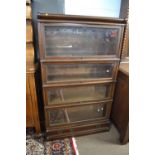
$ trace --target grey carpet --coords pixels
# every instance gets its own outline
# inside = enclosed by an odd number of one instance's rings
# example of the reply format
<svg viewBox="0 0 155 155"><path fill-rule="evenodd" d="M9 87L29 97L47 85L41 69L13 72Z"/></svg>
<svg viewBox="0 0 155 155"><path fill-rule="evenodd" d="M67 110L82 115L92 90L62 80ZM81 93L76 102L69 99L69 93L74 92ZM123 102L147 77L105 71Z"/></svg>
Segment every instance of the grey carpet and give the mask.
<svg viewBox="0 0 155 155"><path fill-rule="evenodd" d="M121 145L119 141L119 134L116 128L112 125L112 126L109 132L105 132L97 134L90 135L86 136L76 137L76 140L79 152L80 155L129 155L129 144Z"/></svg>

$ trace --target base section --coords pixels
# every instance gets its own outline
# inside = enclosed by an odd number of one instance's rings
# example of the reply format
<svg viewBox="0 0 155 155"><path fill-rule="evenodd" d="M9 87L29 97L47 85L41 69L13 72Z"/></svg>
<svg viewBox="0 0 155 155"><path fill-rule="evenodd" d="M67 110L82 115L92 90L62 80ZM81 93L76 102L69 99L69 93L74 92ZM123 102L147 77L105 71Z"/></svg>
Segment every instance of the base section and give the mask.
<svg viewBox="0 0 155 155"><path fill-rule="evenodd" d="M110 124L111 124L109 120L105 120L107 121L104 121L100 122L102 121L91 123L93 124L78 125L78 124L74 126L68 126L68 128L65 127L65 130L63 127L59 128L55 129L57 128L52 129L51 127L51 130L47 130L46 135L46 140L63 139L61 138L72 137L85 135L97 133L105 131L108 131L110 128Z"/></svg>

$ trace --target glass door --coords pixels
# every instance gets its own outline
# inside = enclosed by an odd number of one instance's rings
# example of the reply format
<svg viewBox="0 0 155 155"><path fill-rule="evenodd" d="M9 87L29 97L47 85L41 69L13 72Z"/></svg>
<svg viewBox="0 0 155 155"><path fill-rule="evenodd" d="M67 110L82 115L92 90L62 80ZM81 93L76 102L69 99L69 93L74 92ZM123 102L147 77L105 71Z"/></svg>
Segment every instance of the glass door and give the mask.
<svg viewBox="0 0 155 155"><path fill-rule="evenodd" d="M46 97L47 101L47 105L58 105L74 103L84 102L97 101L101 101L108 98L111 98L110 90L112 89L112 84L107 83L105 84L97 84L91 85L73 86L51 88L47 88L45 92Z"/></svg>
<svg viewBox="0 0 155 155"><path fill-rule="evenodd" d="M64 24L53 24L49 25L47 23L44 29L45 46L44 49L45 53L45 57L74 57L74 56L78 57L91 56L91 57L98 56L98 57L108 55L116 55L118 51L120 39L121 31L121 27L115 26L109 26L105 25L101 27L97 26L89 26L74 24L68 24L67 26ZM73 26L70 25L75 25Z"/></svg>
<svg viewBox="0 0 155 155"><path fill-rule="evenodd" d="M44 71L42 72L46 73L44 75L44 82L48 83L61 82L71 82L78 81L95 80L100 80L105 78L109 78L112 79L115 65L115 63L96 64L94 63L87 63L63 64L54 64L48 63L50 64L44 64L43 67Z"/></svg>
<svg viewBox="0 0 155 155"><path fill-rule="evenodd" d="M74 107L62 108L52 110L48 110L48 114L49 126L61 124L68 123L74 123L84 121L88 121L103 118L106 116L106 111L107 105L105 104L96 104L92 105L78 106Z"/></svg>

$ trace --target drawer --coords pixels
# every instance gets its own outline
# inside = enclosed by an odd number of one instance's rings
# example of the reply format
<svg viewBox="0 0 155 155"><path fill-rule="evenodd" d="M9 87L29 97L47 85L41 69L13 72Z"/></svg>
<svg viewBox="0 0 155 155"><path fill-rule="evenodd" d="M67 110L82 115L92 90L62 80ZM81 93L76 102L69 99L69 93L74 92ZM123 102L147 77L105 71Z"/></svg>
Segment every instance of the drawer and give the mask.
<svg viewBox="0 0 155 155"><path fill-rule="evenodd" d="M32 19L31 8L30 4L29 6L28 4L26 7L26 19Z"/></svg>
<svg viewBox="0 0 155 155"><path fill-rule="evenodd" d="M69 86L53 87L49 87L51 88L45 87L44 90L44 94L45 104L48 105L60 105L65 104L78 103L90 101L103 101L101 100L112 98L113 91L114 85L113 83L106 83L102 84L94 84L74 86Z"/></svg>
<svg viewBox="0 0 155 155"><path fill-rule="evenodd" d="M41 50L39 51L44 51L42 58L61 57L94 57L115 56L119 56L120 52L120 44L119 44L122 37L123 31L123 26L113 25L108 24L100 26L98 25L88 25L90 26L83 24L69 24L65 23L57 24L52 24L48 23L50 24L41 24L43 30L40 35L44 37L40 37L40 41L43 42L43 46Z"/></svg>
<svg viewBox="0 0 155 155"><path fill-rule="evenodd" d="M26 42L29 43L27 42L32 42L33 40L33 33L32 26L30 22L27 22L26 25Z"/></svg>
<svg viewBox="0 0 155 155"><path fill-rule="evenodd" d="M44 83L48 83L63 82L70 82L79 81L104 80L105 78L114 79L115 77L115 71L118 63L114 62L106 63L107 62L101 63L92 63L87 62L83 63L66 63L64 64L60 63L54 64L56 63L43 63L42 65L43 75L43 79Z"/></svg>
<svg viewBox="0 0 155 155"><path fill-rule="evenodd" d="M110 103L106 102L108 103L103 103L95 104L75 106L70 107L56 108L47 109L46 111L46 115L47 125L46 123L47 128L51 127L52 126L62 125L76 124L82 122L80 123L86 122L84 123L89 122L97 120L102 120L100 119L108 118L109 117L109 113L108 111L111 106L111 103L109 102Z"/></svg>

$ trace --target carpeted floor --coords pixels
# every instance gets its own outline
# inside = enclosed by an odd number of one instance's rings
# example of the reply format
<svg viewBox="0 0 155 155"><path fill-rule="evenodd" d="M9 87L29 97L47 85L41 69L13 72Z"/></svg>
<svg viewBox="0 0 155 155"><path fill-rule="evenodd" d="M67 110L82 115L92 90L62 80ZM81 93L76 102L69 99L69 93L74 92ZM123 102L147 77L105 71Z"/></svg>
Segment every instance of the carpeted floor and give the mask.
<svg viewBox="0 0 155 155"><path fill-rule="evenodd" d="M77 143L77 149L79 153L79 155L129 155L129 144L123 145L120 144L119 139L119 134L115 127L112 124L111 130L108 132L103 132L101 133L84 136L79 137L75 137L75 147ZM33 154L28 152L33 152L30 150L35 150L38 152L38 151L42 152L43 148L47 148L49 149L44 149L48 153L40 153L34 154L37 155L46 155L44 154L50 155L54 155L50 153L52 149L53 148L56 152L55 151L56 155L61 155L59 154L61 153L57 154L59 149L57 148L61 146L56 142L56 144L54 148L50 146L54 146L53 144L44 142L44 139L39 136L38 138L34 136L31 138L33 136L27 136L27 144L28 148L27 151L27 155L31 155ZM71 150L70 147L64 147L62 148L67 148L67 150ZM35 139L37 140L37 143L32 140ZM70 155L75 154L69 151L70 153ZM63 146L68 146L66 145L65 145ZM29 140L30 137L30 142ZM35 142L35 146L34 144ZM61 148L60 150L62 150ZM63 154L62 152L61 154ZM55 149L56 147L56 150Z"/></svg>
<svg viewBox="0 0 155 155"><path fill-rule="evenodd" d="M29 136L27 134L26 141L26 155L79 155L75 139L74 137L72 138L67 138L60 140L48 141L44 141L43 137L34 137L33 135Z"/></svg>
<svg viewBox="0 0 155 155"><path fill-rule="evenodd" d="M112 124L112 127L110 131L108 132L104 132L102 133L85 136L79 137L75 137L76 139L76 141L79 152L80 155L129 155L129 144L123 145L120 144L119 139L119 134L115 127Z"/></svg>

